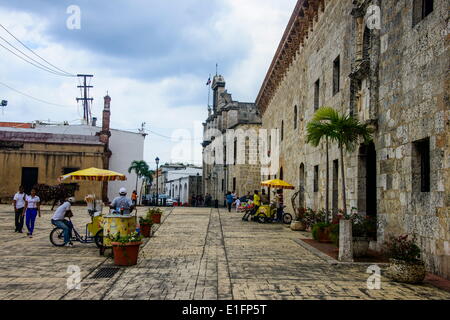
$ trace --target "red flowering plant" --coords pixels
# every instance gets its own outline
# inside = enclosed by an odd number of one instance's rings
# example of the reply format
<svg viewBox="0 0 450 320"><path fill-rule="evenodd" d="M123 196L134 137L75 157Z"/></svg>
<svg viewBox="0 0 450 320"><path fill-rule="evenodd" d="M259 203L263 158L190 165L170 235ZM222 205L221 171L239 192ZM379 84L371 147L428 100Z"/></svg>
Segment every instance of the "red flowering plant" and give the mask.
<svg viewBox="0 0 450 320"><path fill-rule="evenodd" d="M421 250L416 244L416 239L413 235L412 239L408 240L409 236L407 235L403 235L398 237L391 236L389 240L385 246L385 251L387 255L390 259L399 260L406 262L413 263L421 263Z"/></svg>

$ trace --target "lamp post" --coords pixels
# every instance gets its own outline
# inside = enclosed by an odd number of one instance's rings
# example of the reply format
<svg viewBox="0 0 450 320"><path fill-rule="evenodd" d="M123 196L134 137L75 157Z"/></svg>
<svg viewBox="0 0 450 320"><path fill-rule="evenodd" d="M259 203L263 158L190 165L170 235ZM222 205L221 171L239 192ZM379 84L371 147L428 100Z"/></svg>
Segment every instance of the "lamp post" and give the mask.
<svg viewBox="0 0 450 320"><path fill-rule="evenodd" d="M156 180L157 178L156 185L156 206L159 206L159 161L160 161L159 157L156 157L155 161L157 166L156 173Z"/></svg>
<svg viewBox="0 0 450 320"><path fill-rule="evenodd" d="M197 186L196 201L196 205L198 208L199 204L198 202L199 200L199 178L200 176L198 172L197 175L197 182L196 180Z"/></svg>

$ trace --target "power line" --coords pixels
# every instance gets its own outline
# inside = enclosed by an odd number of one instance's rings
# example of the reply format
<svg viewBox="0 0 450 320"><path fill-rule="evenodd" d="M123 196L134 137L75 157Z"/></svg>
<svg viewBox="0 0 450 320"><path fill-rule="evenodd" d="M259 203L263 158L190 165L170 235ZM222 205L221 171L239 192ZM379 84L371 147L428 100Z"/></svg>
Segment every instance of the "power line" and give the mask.
<svg viewBox="0 0 450 320"><path fill-rule="evenodd" d="M17 48L7 40L1 36L0 35L0 39L1 39L6 42L9 46L13 48L32 61L44 68L45 70L50 72L56 74L63 76L72 77L69 75L59 73L61 72L56 71L37 61ZM3 47L9 51L14 54L15 53L2 45L2 47ZM25 59L25 61L30 62Z"/></svg>
<svg viewBox="0 0 450 320"><path fill-rule="evenodd" d="M0 82L0 86L1 85L7 88L8 88L13 91L27 97L42 103L51 105L61 107L67 108L68 107L72 108L74 106L64 105L58 104L50 102L37 98L25 93L18 90L4 83Z"/></svg>
<svg viewBox="0 0 450 320"><path fill-rule="evenodd" d="M1 29L2 28L9 34L17 41L23 46L36 56L54 68L58 70L63 73L68 74L66 75L74 77L77 76L73 74L65 71L57 67L42 57L36 53L30 48L26 45L19 39L15 36L1 24L0 25ZM17 47L16 49L18 50Z"/></svg>
<svg viewBox="0 0 450 320"><path fill-rule="evenodd" d="M56 75L68 77L72 77L73 76L66 75L52 71L48 69L43 68L38 65L34 63L29 61L21 56L18 55L14 52L8 48L1 44L0 45L2 47L17 57L26 62L40 69L45 71Z"/></svg>

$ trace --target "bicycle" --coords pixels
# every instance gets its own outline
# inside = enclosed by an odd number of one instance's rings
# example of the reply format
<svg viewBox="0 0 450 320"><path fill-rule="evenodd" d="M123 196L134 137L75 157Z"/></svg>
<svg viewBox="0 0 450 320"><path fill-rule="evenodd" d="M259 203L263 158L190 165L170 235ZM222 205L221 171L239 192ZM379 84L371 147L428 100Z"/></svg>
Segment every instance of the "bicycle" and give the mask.
<svg viewBox="0 0 450 320"><path fill-rule="evenodd" d="M79 242L85 244L95 243L98 248L101 249L103 248L103 229L100 229L93 237L88 230L89 224L86 225L86 231L85 236L81 236L79 232L78 232L72 223L73 228L72 229L72 236L70 241L75 242ZM65 245L64 238L64 230L59 227L55 227L50 233L50 241L54 246L58 247L62 247ZM71 221L70 217L69 219L70 223Z"/></svg>

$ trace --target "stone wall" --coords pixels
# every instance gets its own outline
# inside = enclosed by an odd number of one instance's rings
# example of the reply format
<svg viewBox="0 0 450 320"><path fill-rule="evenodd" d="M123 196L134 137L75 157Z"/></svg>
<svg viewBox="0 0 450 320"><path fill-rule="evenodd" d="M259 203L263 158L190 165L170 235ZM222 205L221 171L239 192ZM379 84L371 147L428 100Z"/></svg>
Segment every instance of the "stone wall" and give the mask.
<svg viewBox="0 0 450 320"><path fill-rule="evenodd" d="M350 1L326 1L323 11L319 9L311 31L283 76L263 114L263 129L283 128L283 140L280 139L280 166L283 170L283 179L299 188L302 179L300 167L304 165L305 177L304 206L319 209L325 207L326 169L325 144L315 148L305 143L306 125L314 114L314 89L316 81L320 81L319 106L331 106L342 113L351 113L362 121L373 124L376 128L374 136L375 166L368 170L367 148L358 148L354 153L346 153L344 160L347 188L346 192L348 210L354 207L367 214L376 214L380 223L377 237L379 250L389 236L407 233L416 235L429 270L450 278L450 215L449 141L448 74L449 60L447 27L448 8L444 2L434 1L434 11L417 25L412 26L412 0L381 1L381 30L366 30L363 18L369 5L378 4L378 1L357 1L355 5ZM421 192L417 178L417 151L415 142L429 137L430 145L430 166L431 180L429 192ZM339 160L339 177L337 181L337 199L333 199L333 161L340 158L336 144L329 147L330 155L330 186L329 201L330 209L342 208L342 192ZM340 91L333 93L333 61L340 56ZM376 208L366 206L369 189L376 187ZM319 192L314 192L314 168L319 165ZM291 212L290 198L294 191L285 191L285 202ZM376 169L376 180L371 184L367 184L367 177ZM297 119L295 119L295 106L297 106Z"/></svg>

